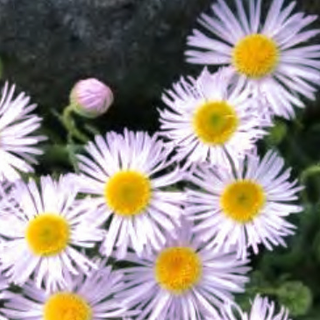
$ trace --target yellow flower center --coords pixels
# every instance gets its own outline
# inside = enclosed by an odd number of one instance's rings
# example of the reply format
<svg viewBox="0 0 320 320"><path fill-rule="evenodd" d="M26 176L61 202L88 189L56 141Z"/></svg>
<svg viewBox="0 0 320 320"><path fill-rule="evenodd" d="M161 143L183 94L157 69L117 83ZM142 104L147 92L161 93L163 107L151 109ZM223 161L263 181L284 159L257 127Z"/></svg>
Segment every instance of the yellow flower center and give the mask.
<svg viewBox="0 0 320 320"><path fill-rule="evenodd" d="M26 229L25 237L28 244L33 253L37 255L44 256L48 256L55 255L59 253L64 250L67 246L70 238L70 227L66 219L58 215L49 213L45 213L35 217L34 219L30 221Z"/></svg>
<svg viewBox="0 0 320 320"><path fill-rule="evenodd" d="M162 288L170 291L175 294L181 294L195 285L200 279L202 272L202 265L198 254L192 249L188 247L171 247L163 250L158 256L155 263L155 267L154 271L156 280Z"/></svg>
<svg viewBox="0 0 320 320"><path fill-rule="evenodd" d="M146 208L150 201L151 195L151 184L149 179L144 175L138 172L134 171L120 171L112 176L106 184L105 189L105 199L109 207L117 214L128 216L132 216L140 213Z"/></svg>
<svg viewBox="0 0 320 320"><path fill-rule="evenodd" d="M50 296L46 302L44 306L44 314L43 319L46 320L92 320L92 310L90 306L82 297L78 295L73 293L64 292L60 292Z"/></svg>
<svg viewBox="0 0 320 320"><path fill-rule="evenodd" d="M279 50L277 45L274 40L264 35L260 34L252 34L245 37L238 42L235 46L233 50L232 57L233 64L237 71L245 75L250 78L254 78L256 79L264 77L269 74L273 72L277 66L279 59Z"/></svg>
<svg viewBox="0 0 320 320"><path fill-rule="evenodd" d="M253 181L249 180L239 180L228 185L223 192L220 199L220 205L224 213L231 218L238 222L244 223L249 221L253 219L260 211L264 205L266 198L265 193L263 189L260 185Z"/></svg>
<svg viewBox="0 0 320 320"><path fill-rule="evenodd" d="M195 133L200 140L204 143L212 145L219 145L223 144L229 140L232 135L237 129L239 120L234 108L224 101L210 101L200 106L196 111L193 120L193 125Z"/></svg>

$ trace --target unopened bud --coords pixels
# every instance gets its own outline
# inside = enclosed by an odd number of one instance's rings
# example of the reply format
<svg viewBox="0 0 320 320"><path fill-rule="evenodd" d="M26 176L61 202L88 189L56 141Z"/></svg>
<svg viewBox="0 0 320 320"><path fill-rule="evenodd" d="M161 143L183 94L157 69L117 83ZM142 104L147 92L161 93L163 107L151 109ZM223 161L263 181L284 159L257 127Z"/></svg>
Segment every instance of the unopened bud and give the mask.
<svg viewBox="0 0 320 320"><path fill-rule="evenodd" d="M76 83L73 88L70 94L70 105L73 111L80 115L84 117L91 118L95 118L105 113L109 108L113 102L113 94L110 88L103 83L98 80L94 78L88 78L90 79L81 80Z"/></svg>

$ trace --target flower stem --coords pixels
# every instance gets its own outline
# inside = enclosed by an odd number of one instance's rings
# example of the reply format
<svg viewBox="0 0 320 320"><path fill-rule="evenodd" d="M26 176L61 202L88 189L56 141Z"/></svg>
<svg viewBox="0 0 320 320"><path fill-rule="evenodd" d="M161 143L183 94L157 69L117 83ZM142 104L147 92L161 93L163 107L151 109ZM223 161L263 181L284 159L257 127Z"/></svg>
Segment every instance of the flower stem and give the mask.
<svg viewBox="0 0 320 320"><path fill-rule="evenodd" d="M72 114L73 110L71 104L64 109L61 120L63 124L67 130L69 135L74 137L81 141L82 142L87 143L89 139L86 135L81 132L76 126L76 124L73 118L72 119Z"/></svg>

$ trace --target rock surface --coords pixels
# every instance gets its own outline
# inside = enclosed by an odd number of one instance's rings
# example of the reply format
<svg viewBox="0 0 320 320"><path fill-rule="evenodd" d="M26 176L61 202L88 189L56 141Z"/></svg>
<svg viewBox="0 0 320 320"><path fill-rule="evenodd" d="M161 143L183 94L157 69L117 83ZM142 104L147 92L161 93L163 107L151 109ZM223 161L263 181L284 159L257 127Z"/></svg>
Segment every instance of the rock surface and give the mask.
<svg viewBox="0 0 320 320"><path fill-rule="evenodd" d="M68 102L69 90L78 79L96 77L111 86L115 95L115 103L107 114L97 121L101 131L113 129L118 130L125 126L134 129L154 131L158 128L158 114L156 108L161 106L160 96L164 88L167 88L182 75L192 72L198 73L201 67L185 64L183 56L187 36L196 25L196 19L202 11L208 10L213 0L31 0L0 0L0 54L4 62L4 78L16 83L19 89L28 92L40 107L40 111L50 126L57 124L50 109L61 110ZM319 1L309 0L298 2L298 7L310 14L319 12Z"/></svg>
<svg viewBox="0 0 320 320"><path fill-rule="evenodd" d="M0 54L4 63L4 77L16 83L21 90L28 92L40 107L40 111L46 118L47 122L53 121L50 109L61 110L68 102L68 93L73 84L81 78L95 77L107 83L113 88L115 95L115 103L105 117L99 120L105 130L112 129L120 130L124 126L134 129L155 131L158 127L158 114L156 110L162 90L169 87L185 70L192 70L193 66L187 65L183 60L183 53L187 36L201 11L209 7L212 0L31 0L0 0Z"/></svg>

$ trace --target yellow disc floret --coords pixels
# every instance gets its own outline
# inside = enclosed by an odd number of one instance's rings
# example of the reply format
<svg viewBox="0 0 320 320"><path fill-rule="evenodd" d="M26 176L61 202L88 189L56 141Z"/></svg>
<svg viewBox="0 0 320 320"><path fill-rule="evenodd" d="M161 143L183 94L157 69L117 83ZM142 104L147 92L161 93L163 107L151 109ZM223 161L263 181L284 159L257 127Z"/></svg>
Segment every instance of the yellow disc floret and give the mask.
<svg viewBox="0 0 320 320"><path fill-rule="evenodd" d="M167 290L168 290L175 294L180 294L193 287L200 279L202 272L202 266L201 261L197 253L192 248L186 247L171 247L163 250L157 257L154 271L156 280L160 286Z"/></svg>
<svg viewBox="0 0 320 320"><path fill-rule="evenodd" d="M40 256L48 256L55 255L63 251L67 247L70 237L70 228L69 224L65 218L56 214L49 213L45 213L37 216L28 223L26 230L25 237L28 244L33 253Z"/></svg>
<svg viewBox="0 0 320 320"><path fill-rule="evenodd" d="M151 184L149 178L139 172L133 171L127 170L129 171L120 171L111 177L106 184L105 189L105 199L109 207L117 214L128 216L132 216L141 213L148 205L150 201L151 197Z"/></svg>
<svg viewBox="0 0 320 320"><path fill-rule="evenodd" d="M66 292L60 292L50 296L46 302L45 301L43 319L46 320L92 320L92 310L89 304L80 296L78 294Z"/></svg>
<svg viewBox="0 0 320 320"><path fill-rule="evenodd" d="M277 45L275 41L268 37L262 34L252 34L245 37L238 42L235 46L232 53L232 62L235 68L239 73L243 74L248 77L258 79L266 76L274 71L278 64L279 58L279 50Z"/></svg>
<svg viewBox="0 0 320 320"><path fill-rule="evenodd" d="M266 198L265 193L263 189L260 185L253 181L249 180L238 180L228 185L224 190L221 196L220 201L220 205L224 213L229 217L238 222L243 223L250 221L257 215L263 207L265 203Z"/></svg>
<svg viewBox="0 0 320 320"><path fill-rule="evenodd" d="M212 145L221 145L228 141L232 135L237 129L239 120L234 108L224 101L209 101L199 106L194 115L193 121L193 125L195 132L196 136L204 143Z"/></svg>

